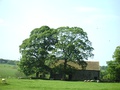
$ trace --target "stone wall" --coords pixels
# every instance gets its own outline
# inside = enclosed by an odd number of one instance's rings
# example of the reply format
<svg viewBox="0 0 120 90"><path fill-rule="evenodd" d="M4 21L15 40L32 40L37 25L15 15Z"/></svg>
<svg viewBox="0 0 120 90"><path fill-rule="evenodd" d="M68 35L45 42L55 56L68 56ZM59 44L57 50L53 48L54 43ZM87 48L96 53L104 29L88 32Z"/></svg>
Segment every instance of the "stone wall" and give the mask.
<svg viewBox="0 0 120 90"><path fill-rule="evenodd" d="M99 74L100 72L99 71L91 70L79 70L75 72L72 76L72 80L98 80L99 78Z"/></svg>

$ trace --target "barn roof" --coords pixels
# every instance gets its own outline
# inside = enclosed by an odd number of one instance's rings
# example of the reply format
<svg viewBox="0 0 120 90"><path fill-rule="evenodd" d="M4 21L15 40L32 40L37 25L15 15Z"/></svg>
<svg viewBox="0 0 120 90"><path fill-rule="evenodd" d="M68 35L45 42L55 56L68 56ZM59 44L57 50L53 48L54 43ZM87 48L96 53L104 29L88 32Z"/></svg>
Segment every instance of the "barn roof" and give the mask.
<svg viewBox="0 0 120 90"><path fill-rule="evenodd" d="M86 70L100 70L99 61L85 61L87 64ZM69 61L68 63L67 61L67 65L69 65L79 70L82 70L82 67L77 63ZM56 63L56 67L57 66L64 63L64 60L60 60Z"/></svg>

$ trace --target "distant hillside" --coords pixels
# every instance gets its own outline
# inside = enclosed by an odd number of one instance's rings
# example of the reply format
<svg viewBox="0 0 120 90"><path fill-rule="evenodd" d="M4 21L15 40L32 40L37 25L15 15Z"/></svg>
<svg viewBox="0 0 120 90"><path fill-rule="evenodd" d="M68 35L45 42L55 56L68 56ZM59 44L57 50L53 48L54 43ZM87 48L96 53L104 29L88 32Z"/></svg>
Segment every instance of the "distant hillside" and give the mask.
<svg viewBox="0 0 120 90"><path fill-rule="evenodd" d="M5 64L16 65L18 62L19 64L19 61L13 60L4 59L0 58L0 64Z"/></svg>
<svg viewBox="0 0 120 90"><path fill-rule="evenodd" d="M19 61L13 60L4 59L0 59L0 78L11 78L15 77L13 78L18 77L25 77L25 75L21 72L18 70L18 65L16 65L20 62Z"/></svg>

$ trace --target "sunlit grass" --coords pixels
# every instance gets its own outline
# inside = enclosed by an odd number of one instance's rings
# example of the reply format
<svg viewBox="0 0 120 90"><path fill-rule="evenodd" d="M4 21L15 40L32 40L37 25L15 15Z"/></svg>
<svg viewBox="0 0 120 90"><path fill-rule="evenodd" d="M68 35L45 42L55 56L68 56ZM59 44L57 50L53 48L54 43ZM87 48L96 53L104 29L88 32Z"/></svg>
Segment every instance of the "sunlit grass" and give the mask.
<svg viewBox="0 0 120 90"><path fill-rule="evenodd" d="M88 82L72 81L63 81L47 80L38 80L22 79L5 79L7 80L7 84L4 84L0 82L0 90L120 90L120 83L102 83L92 82Z"/></svg>

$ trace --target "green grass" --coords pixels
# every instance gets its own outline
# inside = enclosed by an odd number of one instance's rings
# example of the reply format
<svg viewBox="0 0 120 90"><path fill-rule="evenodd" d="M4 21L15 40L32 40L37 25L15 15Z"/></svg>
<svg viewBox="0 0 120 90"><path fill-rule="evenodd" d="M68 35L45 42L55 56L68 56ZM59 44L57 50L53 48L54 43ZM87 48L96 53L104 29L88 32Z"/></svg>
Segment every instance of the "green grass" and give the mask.
<svg viewBox="0 0 120 90"><path fill-rule="evenodd" d="M104 83L88 82L72 81L62 81L46 80L37 80L21 79L7 79L7 84L4 84L0 82L0 90L120 90L120 83Z"/></svg>
<svg viewBox="0 0 120 90"><path fill-rule="evenodd" d="M0 64L0 77L15 77L15 73L16 74L18 70L17 71L17 66L13 65L5 64Z"/></svg>

